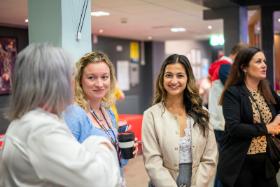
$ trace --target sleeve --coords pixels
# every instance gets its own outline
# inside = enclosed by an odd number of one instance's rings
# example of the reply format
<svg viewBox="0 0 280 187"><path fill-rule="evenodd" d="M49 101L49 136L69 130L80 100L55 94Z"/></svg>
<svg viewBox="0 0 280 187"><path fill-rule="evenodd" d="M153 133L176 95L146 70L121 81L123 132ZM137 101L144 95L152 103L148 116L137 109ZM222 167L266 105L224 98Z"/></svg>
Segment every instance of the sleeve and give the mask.
<svg viewBox="0 0 280 187"><path fill-rule="evenodd" d="M218 156L218 151L215 137L213 129L211 125L209 125L209 130L206 136L207 137L206 144L205 148L198 167L197 171L196 182L195 186L191 186L194 187L209 186L209 184L212 180L214 175L215 175L216 171Z"/></svg>
<svg viewBox="0 0 280 187"><path fill-rule="evenodd" d="M212 86L209 91L209 100L208 104L209 112L210 120L209 118L210 123L214 128L216 130L224 130L224 128L225 122L221 105L219 105L219 101L220 97L223 87L219 81L220 84L218 84L217 79L214 84Z"/></svg>
<svg viewBox="0 0 280 187"><path fill-rule="evenodd" d="M80 143L83 142L85 137L83 133L87 131L87 126L85 122L87 118L85 111L83 109L76 105L72 105L68 107L67 108L63 113L63 117L68 127L74 136Z"/></svg>
<svg viewBox="0 0 280 187"><path fill-rule="evenodd" d="M237 89L234 90L229 88L224 94L223 107L223 112L226 124L226 130L230 135L231 137L235 138L239 138L250 139L257 136L265 135L268 133L266 127L267 126L263 123L255 124L244 123L241 119L241 96ZM253 117L248 116L249 119ZM245 106L248 107L252 107L250 106Z"/></svg>
<svg viewBox="0 0 280 187"><path fill-rule="evenodd" d="M163 159L162 152L161 152L155 128L155 122L152 113L149 111L144 113L143 117L142 128L143 153L144 159L144 165L153 185L155 186L164 187L175 187L177 186L175 181L169 172L167 168L163 166Z"/></svg>
<svg viewBox="0 0 280 187"><path fill-rule="evenodd" d="M278 94L271 88L271 90L272 94L275 99L276 103L274 106L276 110L276 113L279 114L280 114L280 98Z"/></svg>
<svg viewBox="0 0 280 187"><path fill-rule="evenodd" d="M56 124L46 125L45 124L32 133L27 142L29 150L28 150L30 161L34 168L39 178L46 181L50 181L63 186L80 186L85 187L92 186L99 187L110 186L114 187L119 185L120 179L120 171L115 150L113 148L109 149L110 142L103 137L91 136L85 140L83 144L78 143L69 132L65 126L61 127L61 124Z"/></svg>

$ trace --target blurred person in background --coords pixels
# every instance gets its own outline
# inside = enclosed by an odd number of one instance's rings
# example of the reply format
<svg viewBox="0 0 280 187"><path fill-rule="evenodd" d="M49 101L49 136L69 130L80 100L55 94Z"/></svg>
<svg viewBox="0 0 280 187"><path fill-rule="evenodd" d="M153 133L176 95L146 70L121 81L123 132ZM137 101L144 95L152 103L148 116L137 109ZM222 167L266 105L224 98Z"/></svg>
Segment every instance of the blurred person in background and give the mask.
<svg viewBox="0 0 280 187"><path fill-rule="evenodd" d="M116 83L116 84L114 92L114 100L112 106L111 104L111 109L115 116L117 123L119 122L119 116L116 104L117 101L123 100L125 99L125 95L123 91L121 89L117 82Z"/></svg>
<svg viewBox="0 0 280 187"><path fill-rule="evenodd" d="M224 56L219 59L211 64L209 70L209 76L211 80L211 86L209 91L209 95L208 106L210 117L210 124L213 126L217 143L218 143L218 149L220 152L221 146L221 142L223 138L224 134L225 122L222 110L222 106L220 105L219 104L220 97L222 93L223 88L231 67L231 65L239 51L244 48L248 46L247 45L242 43L239 43L234 46L233 47L229 56L229 57ZM216 178L214 187L222 187L222 185L218 178Z"/></svg>

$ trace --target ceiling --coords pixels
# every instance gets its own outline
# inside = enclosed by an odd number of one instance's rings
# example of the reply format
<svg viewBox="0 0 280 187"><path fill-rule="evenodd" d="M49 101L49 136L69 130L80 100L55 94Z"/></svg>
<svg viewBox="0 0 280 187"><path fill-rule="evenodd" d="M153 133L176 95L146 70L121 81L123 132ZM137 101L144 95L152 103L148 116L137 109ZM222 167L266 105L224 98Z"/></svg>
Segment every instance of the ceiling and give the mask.
<svg viewBox="0 0 280 187"><path fill-rule="evenodd" d="M213 33L222 33L222 20L208 21L203 21L202 13L205 8L201 4L201 0L92 0L91 5L92 10L96 11L100 10L110 12L111 16L97 17L92 17L92 31L95 35L99 35L140 40L148 40L148 37L152 37L152 40L160 41L171 40L202 39L206 38ZM26 28L29 25L23 21L28 17L27 4L28 0L0 0L0 25ZM178 33L172 33L170 30L171 27L182 27L186 28L186 32ZM212 26L212 30L207 29L210 24ZM99 33L101 28L104 33Z"/></svg>
<svg viewBox="0 0 280 187"><path fill-rule="evenodd" d="M203 21L203 10L207 8L202 6L199 0L194 1L188 0L93 0L92 7L94 11L103 10L111 13L111 16L101 17L93 17L93 32L98 35L114 36L124 38L129 38L143 40L147 40L150 35L153 40L157 40L161 41L168 40L204 39L213 33L223 33L222 24L222 20L208 21ZM171 27L182 27L186 28L186 32L178 33L172 33L170 30ZM127 20L127 23L122 23L123 18ZM103 28L103 32L101 35L98 31ZM212 26L212 30L207 29L210 24Z"/></svg>
<svg viewBox="0 0 280 187"><path fill-rule="evenodd" d="M92 32L98 36L108 36L120 38L125 38L139 40L149 40L149 37L156 41L177 40L195 39L196 40L208 38L211 34L223 34L223 24L222 20L203 20L203 10L207 8L202 5L202 0L91 0L91 11L103 11L110 12L111 16L97 17L92 17ZM0 0L0 25L27 28L29 25L23 21L28 17L27 4L28 0ZM186 32L174 33L170 31L170 27L182 27L186 28ZM207 29L210 24L212 29ZM102 34L99 30L103 30Z"/></svg>

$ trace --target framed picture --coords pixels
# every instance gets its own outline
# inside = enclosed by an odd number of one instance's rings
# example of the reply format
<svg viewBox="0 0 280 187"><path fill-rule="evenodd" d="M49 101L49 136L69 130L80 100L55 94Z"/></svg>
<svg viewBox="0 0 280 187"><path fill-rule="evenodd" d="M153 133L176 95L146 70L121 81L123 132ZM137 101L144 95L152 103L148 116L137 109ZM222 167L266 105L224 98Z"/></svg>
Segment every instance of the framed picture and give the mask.
<svg viewBox="0 0 280 187"><path fill-rule="evenodd" d="M17 53L17 42L16 38L12 37L0 37L0 95L5 94L9 94L11 91L11 76L15 61Z"/></svg>

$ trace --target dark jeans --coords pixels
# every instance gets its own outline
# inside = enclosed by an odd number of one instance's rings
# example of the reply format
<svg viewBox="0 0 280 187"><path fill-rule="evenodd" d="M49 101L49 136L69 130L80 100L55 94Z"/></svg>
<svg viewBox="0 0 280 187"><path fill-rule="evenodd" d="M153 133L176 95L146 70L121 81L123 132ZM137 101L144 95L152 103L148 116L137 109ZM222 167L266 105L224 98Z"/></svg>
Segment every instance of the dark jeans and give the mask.
<svg viewBox="0 0 280 187"><path fill-rule="evenodd" d="M241 170L236 182L234 186L237 187L278 187L276 179L276 176L270 177L271 178L266 178L266 162L268 161L267 154L265 153L260 153L262 154L251 155L247 155L247 156Z"/></svg>
<svg viewBox="0 0 280 187"><path fill-rule="evenodd" d="M217 144L218 146L218 151L220 152L221 147L221 143L224 135L224 131L218 130L214 130L215 135ZM216 175L214 183L214 187L223 187L222 183L221 182L217 176Z"/></svg>

